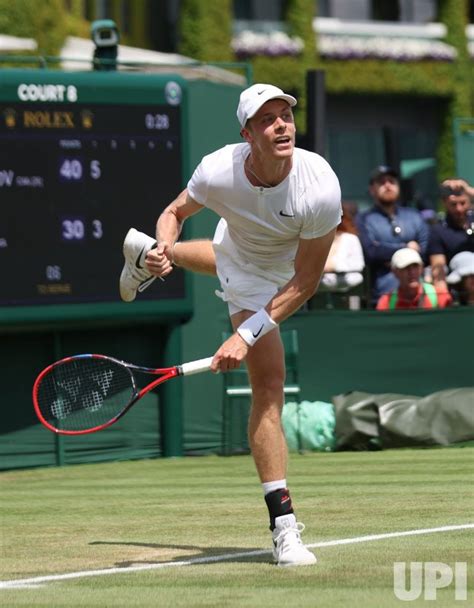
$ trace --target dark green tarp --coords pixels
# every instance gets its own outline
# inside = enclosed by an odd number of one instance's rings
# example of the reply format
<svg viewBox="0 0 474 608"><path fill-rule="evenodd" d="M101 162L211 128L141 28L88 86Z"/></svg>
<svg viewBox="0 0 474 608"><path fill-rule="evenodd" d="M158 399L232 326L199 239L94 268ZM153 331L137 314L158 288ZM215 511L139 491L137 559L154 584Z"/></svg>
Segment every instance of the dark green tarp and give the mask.
<svg viewBox="0 0 474 608"><path fill-rule="evenodd" d="M468 387L441 391L422 397L398 394L374 394L354 391L333 398L336 419L335 428L337 450L359 450L416 446L430 446L437 445L444 446L474 440L474 388Z"/></svg>

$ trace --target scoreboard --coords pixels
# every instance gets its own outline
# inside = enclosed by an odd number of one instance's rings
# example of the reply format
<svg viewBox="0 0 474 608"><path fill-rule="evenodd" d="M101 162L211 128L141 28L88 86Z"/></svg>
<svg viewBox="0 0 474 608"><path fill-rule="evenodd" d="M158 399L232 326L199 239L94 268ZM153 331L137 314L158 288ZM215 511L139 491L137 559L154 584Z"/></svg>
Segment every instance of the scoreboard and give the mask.
<svg viewBox="0 0 474 608"><path fill-rule="evenodd" d="M77 74L45 70L3 70L0 74L0 322L6 324L113 318L126 319L142 314L186 317L191 314L190 293L184 273L177 269L164 281L156 281L131 304L120 302L118 282L123 263L122 242L129 228L134 227L153 236L158 215L184 186L184 147L183 124L186 114L186 81L177 76L94 72Z"/></svg>

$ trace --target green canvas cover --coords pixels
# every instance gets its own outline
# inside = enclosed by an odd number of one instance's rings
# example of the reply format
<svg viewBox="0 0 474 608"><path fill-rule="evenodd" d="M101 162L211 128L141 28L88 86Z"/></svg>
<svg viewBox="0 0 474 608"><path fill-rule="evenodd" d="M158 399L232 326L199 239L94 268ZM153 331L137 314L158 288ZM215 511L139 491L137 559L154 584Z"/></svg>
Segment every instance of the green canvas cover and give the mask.
<svg viewBox="0 0 474 608"><path fill-rule="evenodd" d="M389 393L375 394L354 391L334 397L335 419L336 450L360 450L418 446L445 446L474 440L474 387L465 387L436 392L424 397Z"/></svg>

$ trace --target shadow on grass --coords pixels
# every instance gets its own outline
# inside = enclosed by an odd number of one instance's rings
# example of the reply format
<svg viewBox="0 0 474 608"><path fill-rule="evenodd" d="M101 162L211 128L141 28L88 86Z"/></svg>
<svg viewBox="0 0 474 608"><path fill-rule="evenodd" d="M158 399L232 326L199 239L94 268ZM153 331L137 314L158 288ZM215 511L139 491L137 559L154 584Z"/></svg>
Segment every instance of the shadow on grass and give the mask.
<svg viewBox="0 0 474 608"><path fill-rule="evenodd" d="M91 541L90 545L109 545L150 548L164 554L154 559L142 559L121 561L115 563L115 567L120 567L127 568L133 566L165 563L180 562L200 563L209 564L217 562L246 563L252 562L263 563L268 563L272 561L271 549L263 550L259 548L225 547L200 547L192 545L173 545L137 542L115 541ZM176 555L176 552L181 552L181 555ZM168 552L172 552L171 556Z"/></svg>

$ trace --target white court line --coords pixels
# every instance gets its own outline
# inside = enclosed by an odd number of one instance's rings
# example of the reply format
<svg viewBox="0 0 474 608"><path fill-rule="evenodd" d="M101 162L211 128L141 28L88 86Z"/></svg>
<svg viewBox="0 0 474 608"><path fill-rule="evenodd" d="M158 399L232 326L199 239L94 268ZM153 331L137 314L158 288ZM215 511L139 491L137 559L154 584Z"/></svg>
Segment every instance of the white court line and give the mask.
<svg viewBox="0 0 474 608"><path fill-rule="evenodd" d="M256 550L252 551L236 552L213 556L193 558L188 560L148 564L126 567L84 571L22 579L0 581L0 589L23 588L30 588L40 586L45 583L82 578L86 577L154 570L200 564L206 564L229 560L259 556L270 554L271 550ZM474 529L474 524L462 524L431 528L371 535L307 544L307 548L318 548L377 541L386 539L429 534L470 529Z"/></svg>

